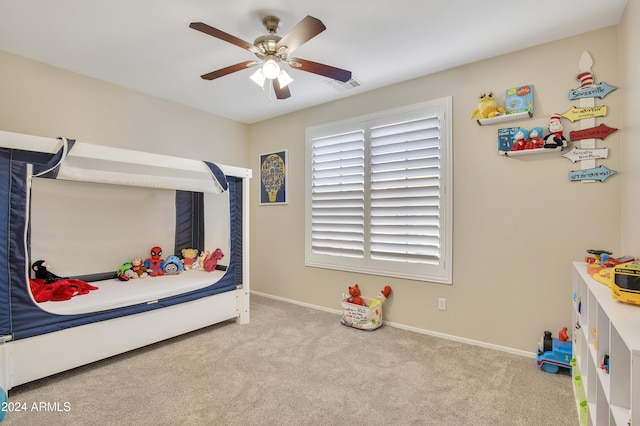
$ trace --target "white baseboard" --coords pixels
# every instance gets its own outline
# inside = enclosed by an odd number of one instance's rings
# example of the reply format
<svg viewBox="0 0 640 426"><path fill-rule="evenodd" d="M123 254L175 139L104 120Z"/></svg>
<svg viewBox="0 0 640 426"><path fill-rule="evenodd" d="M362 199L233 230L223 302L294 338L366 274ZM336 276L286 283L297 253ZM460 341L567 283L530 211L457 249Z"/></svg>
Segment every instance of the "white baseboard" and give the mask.
<svg viewBox="0 0 640 426"><path fill-rule="evenodd" d="M446 334L424 329L387 321L383 320L383 324L392 327L445 339L463 343L487 348L509 353L536 359L536 353L498 345ZM337 309L333 309L285 298L251 290L251 293L255 295L301 306L340 315L342 315L342 311Z"/></svg>

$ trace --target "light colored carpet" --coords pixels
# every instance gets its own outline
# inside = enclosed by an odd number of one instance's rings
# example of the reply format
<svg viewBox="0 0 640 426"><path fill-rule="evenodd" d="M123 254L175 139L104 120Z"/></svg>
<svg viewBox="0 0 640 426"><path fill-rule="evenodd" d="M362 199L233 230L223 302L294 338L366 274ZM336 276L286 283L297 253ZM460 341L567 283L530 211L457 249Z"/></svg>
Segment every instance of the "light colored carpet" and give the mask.
<svg viewBox="0 0 640 426"><path fill-rule="evenodd" d="M372 333L342 326L338 315L252 295L250 324L241 326L231 322L214 326L122 355L14 388L9 393L10 403L25 403L28 411L8 413L2 425L390 425L577 425L578 421L569 374L547 374L536 367L534 359L442 339L384 326ZM33 402L59 406L60 411L32 411Z"/></svg>

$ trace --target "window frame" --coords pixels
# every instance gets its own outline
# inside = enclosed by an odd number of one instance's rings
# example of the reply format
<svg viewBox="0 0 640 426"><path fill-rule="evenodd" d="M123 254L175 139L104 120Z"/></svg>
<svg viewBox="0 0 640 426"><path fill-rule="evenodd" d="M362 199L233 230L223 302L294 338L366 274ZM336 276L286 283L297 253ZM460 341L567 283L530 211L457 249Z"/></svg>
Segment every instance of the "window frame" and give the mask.
<svg viewBox="0 0 640 426"><path fill-rule="evenodd" d="M316 267L351 272L448 284L452 283L453 202L452 137L452 99L450 96L405 106L310 127L306 129L305 163L305 266ZM439 196L440 248L439 252L440 260L437 265L399 262L373 260L365 250L364 259L314 253L312 249L312 153L314 139L352 131L365 131L365 179L370 180L370 128L430 114L439 118L440 142L439 165L441 174L439 178L440 192ZM371 205L370 195L365 192L365 247L369 248L366 239L370 231L371 225L367 223Z"/></svg>

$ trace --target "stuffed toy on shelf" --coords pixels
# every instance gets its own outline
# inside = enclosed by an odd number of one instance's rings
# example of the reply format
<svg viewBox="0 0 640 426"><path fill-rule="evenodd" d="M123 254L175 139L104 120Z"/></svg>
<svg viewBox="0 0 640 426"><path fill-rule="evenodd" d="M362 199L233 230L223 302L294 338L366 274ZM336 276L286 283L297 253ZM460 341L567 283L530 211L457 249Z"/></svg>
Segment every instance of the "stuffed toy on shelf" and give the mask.
<svg viewBox="0 0 640 426"><path fill-rule="evenodd" d="M497 105L492 92L487 94L483 93L480 97L477 108L471 113L470 119L481 119L492 118L501 115L505 113L505 109Z"/></svg>
<svg viewBox="0 0 640 426"><path fill-rule="evenodd" d="M550 133L544 137L544 148L556 148L561 147L563 148L567 146L567 140L563 133L563 126L561 122L561 115L557 114L552 114L550 117L548 127Z"/></svg>

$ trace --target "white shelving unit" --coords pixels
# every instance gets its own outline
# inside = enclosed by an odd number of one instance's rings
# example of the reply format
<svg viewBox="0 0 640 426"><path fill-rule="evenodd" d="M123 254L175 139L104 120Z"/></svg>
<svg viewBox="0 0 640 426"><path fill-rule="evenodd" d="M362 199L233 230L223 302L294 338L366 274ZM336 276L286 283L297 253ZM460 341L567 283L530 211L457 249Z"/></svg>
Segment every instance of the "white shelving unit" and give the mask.
<svg viewBox="0 0 640 426"><path fill-rule="evenodd" d="M573 334L573 348L575 363L573 370L574 393L581 424L599 426L615 426L640 425L640 306L622 303L613 299L609 287L594 280L587 273L587 265L583 262L575 262L573 284L573 319L575 328ZM605 355L609 355L610 369L609 374L601 367Z"/></svg>

